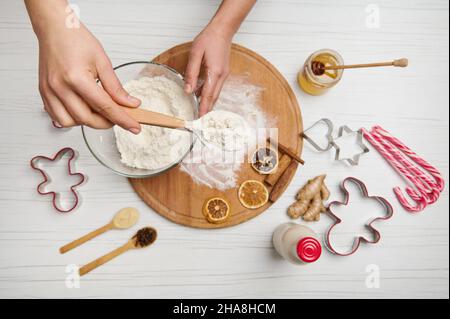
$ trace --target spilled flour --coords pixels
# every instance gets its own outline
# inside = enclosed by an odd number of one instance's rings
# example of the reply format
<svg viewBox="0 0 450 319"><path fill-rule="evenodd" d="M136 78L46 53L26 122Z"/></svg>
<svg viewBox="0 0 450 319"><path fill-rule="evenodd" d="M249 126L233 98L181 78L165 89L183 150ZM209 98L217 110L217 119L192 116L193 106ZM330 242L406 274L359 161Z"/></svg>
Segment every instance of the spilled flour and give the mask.
<svg viewBox="0 0 450 319"><path fill-rule="evenodd" d="M135 135L128 131L116 126L114 128L116 139L116 143L121 156L121 161L126 165L134 168L154 170L164 168L173 164L180 160L189 150L191 142L191 134L185 131L142 125L142 130L139 135ZM189 96L185 94L183 88L173 81L161 76L155 77L145 77L125 83L124 87L127 92L141 100L141 108L173 116L187 120L193 120L194 116L191 100Z"/></svg>
<svg viewBox="0 0 450 319"><path fill-rule="evenodd" d="M269 123L258 104L262 92L262 88L249 84L244 77L230 77L225 84L213 111L204 117L203 130L204 138L218 145L224 145L231 143L219 128L234 127L244 127L234 121L244 120L246 124L245 134L231 134L236 145L245 141L247 147L241 148L237 147L231 152L218 148L206 147L200 142L195 143L193 150L181 163L181 170L188 174L196 183L220 190L226 190L237 186L237 174L243 164L247 159L247 151L253 151L257 145L265 140ZM228 117L224 115L229 113L237 115ZM230 122L224 121L228 118Z"/></svg>

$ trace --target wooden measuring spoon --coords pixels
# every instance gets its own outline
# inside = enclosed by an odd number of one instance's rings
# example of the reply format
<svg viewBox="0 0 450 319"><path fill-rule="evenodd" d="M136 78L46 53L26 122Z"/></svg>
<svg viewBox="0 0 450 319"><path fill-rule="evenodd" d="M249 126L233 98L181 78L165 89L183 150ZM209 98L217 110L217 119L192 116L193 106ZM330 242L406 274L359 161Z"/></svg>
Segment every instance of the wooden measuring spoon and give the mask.
<svg viewBox="0 0 450 319"><path fill-rule="evenodd" d="M188 121L156 112L150 111L145 109L137 108L130 108L124 107L125 112L126 112L134 119L141 124L156 126L165 128L180 129L186 130L192 133L201 141L203 145L208 145L208 142L204 140L203 135L198 130L194 130L194 123L200 120L192 121Z"/></svg>
<svg viewBox="0 0 450 319"><path fill-rule="evenodd" d="M144 248L149 246L155 242L157 238L157 232L154 228L150 227L146 227L139 230L126 244L107 254L99 258L84 266L79 269L79 275L82 276L86 274L116 257L132 249L137 249Z"/></svg>
<svg viewBox="0 0 450 319"><path fill-rule="evenodd" d="M139 218L139 211L134 208L125 208L117 212L112 221L104 226L64 246L60 248L60 253L63 254L100 235L112 229L126 229L136 224Z"/></svg>
<svg viewBox="0 0 450 319"><path fill-rule="evenodd" d="M312 69L314 74L319 76L325 74L327 70L335 70L350 69L363 68L382 67L386 67L390 66L406 68L410 62L405 58L394 60L395 61L376 63L365 64L345 65L326 65L319 61L312 61Z"/></svg>
<svg viewBox="0 0 450 319"><path fill-rule="evenodd" d="M211 147L211 143L205 139L201 129L197 124L200 124L200 119L192 121L188 121L177 118L160 113L151 111L145 109L137 108L130 108L124 107L125 112L129 114L133 118L141 124L149 125L167 128L178 129L183 129L188 131L196 136L204 146ZM223 151L234 151L239 150L234 148L235 145L231 145L230 147L224 147L220 149ZM226 129L223 130L226 132Z"/></svg>
<svg viewBox="0 0 450 319"><path fill-rule="evenodd" d="M186 121L175 117L166 115L161 113L151 111L139 108L130 108L124 107L124 109L130 116L141 124L143 124L161 127L176 129L186 129L190 131L192 130L192 126L190 121Z"/></svg>

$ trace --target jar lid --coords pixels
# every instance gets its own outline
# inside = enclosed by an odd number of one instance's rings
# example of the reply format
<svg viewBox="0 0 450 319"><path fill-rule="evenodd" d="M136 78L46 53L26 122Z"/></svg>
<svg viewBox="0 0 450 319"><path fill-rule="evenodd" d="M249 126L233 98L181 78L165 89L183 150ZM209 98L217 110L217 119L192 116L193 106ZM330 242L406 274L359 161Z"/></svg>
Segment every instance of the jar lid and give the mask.
<svg viewBox="0 0 450 319"><path fill-rule="evenodd" d="M303 262L310 263L317 261L320 257L322 252L322 247L319 241L316 239L312 237L306 237L304 238L298 242L297 248L297 252L298 256Z"/></svg>

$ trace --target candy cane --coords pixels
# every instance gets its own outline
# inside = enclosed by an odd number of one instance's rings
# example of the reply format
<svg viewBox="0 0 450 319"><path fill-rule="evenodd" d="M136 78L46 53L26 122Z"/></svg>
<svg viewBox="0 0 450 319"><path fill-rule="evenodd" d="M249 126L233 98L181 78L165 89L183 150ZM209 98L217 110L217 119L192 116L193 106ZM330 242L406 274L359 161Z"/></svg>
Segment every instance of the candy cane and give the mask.
<svg viewBox="0 0 450 319"><path fill-rule="evenodd" d="M407 146L403 144L400 140L394 137L385 130L379 126L375 126L372 131L372 133L385 139L401 150L393 150L402 157L406 166L416 174L419 179L431 189L427 194L428 203L431 204L435 203L440 197L441 193L445 187L445 182L438 170L428 163L427 161L420 157ZM419 169L408 160L406 156L424 169L422 170ZM423 170L427 170L428 174L424 173ZM433 177L432 179L429 175Z"/></svg>
<svg viewBox="0 0 450 319"><path fill-rule="evenodd" d="M414 182L415 186L419 189L419 191L427 197L428 204L432 204L436 202L439 198L441 192L437 189L437 185L433 179L418 168L408 159L406 155L397 149L388 141L381 135L377 131L373 130L371 134L386 150L388 152L393 155L396 160L408 170L418 178Z"/></svg>
<svg viewBox="0 0 450 319"><path fill-rule="evenodd" d="M421 185L421 183L416 176L415 176L403 166L400 162L396 160L394 156L386 150L378 140L370 133L366 130L362 129L363 136L377 149L386 161L398 171L400 175L402 175L417 187L417 185ZM411 198L416 202L415 206L410 203L403 194L399 186L393 189L399 201L404 208L411 212L419 212L423 210L427 207L428 201L426 196L421 192L419 193L411 187L409 185L406 189L406 191Z"/></svg>
<svg viewBox="0 0 450 319"><path fill-rule="evenodd" d="M413 189L412 187L408 186L406 189L406 191L411 198L416 202L415 206L409 203L399 187L394 188L394 191L398 199L402 206L407 210L411 212L419 212L426 208L427 204L428 204L427 197ZM419 181L399 163L395 159L392 155L385 150L376 140L374 137L366 133L365 136L371 143L382 155L388 163L396 169L398 173L408 180L414 185L418 185Z"/></svg>
<svg viewBox="0 0 450 319"><path fill-rule="evenodd" d="M434 177L437 188L441 193L445 187L445 181L440 173L435 167L430 164L423 158L418 155L402 142L397 138L393 136L387 131L380 126L374 126L373 130L382 135L387 139L405 154L408 156L432 176Z"/></svg>

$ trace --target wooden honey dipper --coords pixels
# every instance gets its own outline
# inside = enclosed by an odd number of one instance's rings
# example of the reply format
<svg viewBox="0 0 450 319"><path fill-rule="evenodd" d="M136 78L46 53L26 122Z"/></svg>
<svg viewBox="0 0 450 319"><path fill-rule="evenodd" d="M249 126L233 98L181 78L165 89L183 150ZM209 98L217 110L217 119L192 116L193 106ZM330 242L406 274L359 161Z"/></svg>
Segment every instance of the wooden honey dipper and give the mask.
<svg viewBox="0 0 450 319"><path fill-rule="evenodd" d="M312 66L312 70L314 74L320 76L324 74L329 70L338 70L349 69L364 68L383 67L387 67L391 66L404 68L408 66L409 62L407 58L398 59L393 61L388 62L374 63L365 64L343 65L326 65L319 61L313 61L311 65Z"/></svg>

